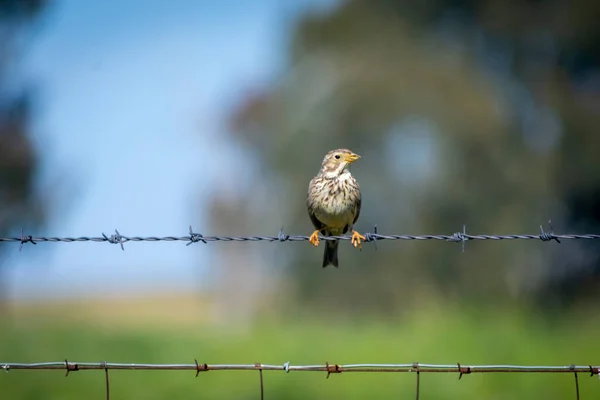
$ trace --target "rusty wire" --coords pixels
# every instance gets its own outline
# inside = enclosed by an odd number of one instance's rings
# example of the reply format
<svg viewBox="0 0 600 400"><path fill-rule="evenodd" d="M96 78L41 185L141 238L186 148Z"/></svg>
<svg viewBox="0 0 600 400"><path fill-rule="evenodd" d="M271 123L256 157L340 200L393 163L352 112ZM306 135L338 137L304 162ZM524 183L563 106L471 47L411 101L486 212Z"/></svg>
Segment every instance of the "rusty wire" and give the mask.
<svg viewBox="0 0 600 400"><path fill-rule="evenodd" d="M595 365L537 366L513 365L463 365L459 363L450 365L446 364L423 364L416 362L408 364L330 364L330 363L310 365L291 365L289 361L281 365L255 363L253 364L201 364L195 359L193 364L148 364L97 362L72 362L66 361L54 362L26 363L10 363L0 362L0 367L7 372L11 370L66 370L66 377L71 372L89 370L105 370L105 377L106 399L110 398L108 370L186 370L195 371L196 378L200 372L215 371L259 371L260 399L264 399L265 387L263 376L263 371L304 372L326 372L327 380L332 373L337 374L353 372L374 373L390 372L403 373L416 373L416 399L418 400L420 395L420 373L457 373L459 381L465 374L482 373L573 373L575 378L575 389L576 399L580 400L578 373L590 373L590 377L595 375L599 377L600 366Z"/></svg>
<svg viewBox="0 0 600 400"><path fill-rule="evenodd" d="M152 242L184 241L188 245L200 242L204 243L221 241L222 242L257 242L261 241L272 242L301 241L309 241L309 236L284 234L283 227L276 236L207 236L194 232L190 225L188 234L183 236L149 236L145 237L121 235L115 228L115 234L92 237L88 236L72 237L50 237L26 235L21 229L21 237L0 237L0 242L13 242L20 243L20 251L25 243L36 244L42 242L107 242L113 244L119 244L123 251L126 242L139 242L143 241ZM365 241L375 243L381 240L434 240L461 243L463 251L466 242L472 240L540 240L545 242L553 240L558 243L562 240L583 240L600 239L600 234L555 234L550 221L550 231L546 232L540 224L540 234L519 234L497 235L484 234L474 235L466 234L466 225L461 231L448 235L401 235L397 234L391 235L379 234L375 225L372 232L364 233ZM351 236L343 235L341 236L320 236L320 240L351 240Z"/></svg>
<svg viewBox="0 0 600 400"><path fill-rule="evenodd" d="M463 365L459 363L450 365L444 364L422 364L417 362L406 364L333 364L327 362L323 365L290 365L290 361L280 365L255 363L251 364L201 364L195 359L193 364L147 364L125 363L112 363L104 361L96 363L88 362L69 362L66 358L64 362L16 363L0 363L0 367L7 372L11 370L65 370L68 377L69 372L89 370L105 370L105 377L106 399L110 398L108 371L111 369L116 370L194 370L196 378L200 372L215 371L259 371L260 399L264 399L264 388L263 371L304 372L326 372L327 380L332 373L337 374L352 372L369 372L373 373L394 372L416 373L416 399L418 400L420 395L420 373L457 373L459 381L465 374L482 373L573 373L575 378L575 389L576 399L580 400L578 373L590 373L590 376L599 376L600 366L588 365L542 366L508 365Z"/></svg>
<svg viewBox="0 0 600 400"><path fill-rule="evenodd" d="M97 370L190 370L197 373L211 371L274 371L295 372L326 372L330 374L335 373L362 372L455 373L459 373L459 379L463 375L477 373L588 373L596 376L600 370L600 365L533 366L517 365L464 365L459 363L455 364L428 364L418 363L396 364L336 364L292 365L288 363L281 365L255 363L251 364L199 364L198 362L185 364L161 364L94 362L73 362L65 360L57 362L21 363L0 362L0 367L7 372L13 370L64 370L68 373L74 371Z"/></svg>

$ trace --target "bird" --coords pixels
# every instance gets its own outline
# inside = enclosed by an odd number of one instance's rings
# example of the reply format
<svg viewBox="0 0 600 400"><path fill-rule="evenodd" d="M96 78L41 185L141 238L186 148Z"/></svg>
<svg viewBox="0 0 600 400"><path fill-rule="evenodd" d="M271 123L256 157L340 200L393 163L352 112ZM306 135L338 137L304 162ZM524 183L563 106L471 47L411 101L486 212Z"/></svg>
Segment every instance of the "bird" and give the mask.
<svg viewBox="0 0 600 400"><path fill-rule="evenodd" d="M342 148L328 152L323 159L320 171L309 183L307 197L307 208L309 216L315 230L309 238L309 242L317 248L320 241L318 236L319 232L327 236L335 236L346 234L350 228L352 232L351 241L354 247L361 248L361 240L366 240L364 236L354 230L354 225L359 218L361 206L361 191L357 181L350 172L349 165L362 157L347 149ZM338 240L332 241L326 241L322 267L324 268L331 265L338 268Z"/></svg>

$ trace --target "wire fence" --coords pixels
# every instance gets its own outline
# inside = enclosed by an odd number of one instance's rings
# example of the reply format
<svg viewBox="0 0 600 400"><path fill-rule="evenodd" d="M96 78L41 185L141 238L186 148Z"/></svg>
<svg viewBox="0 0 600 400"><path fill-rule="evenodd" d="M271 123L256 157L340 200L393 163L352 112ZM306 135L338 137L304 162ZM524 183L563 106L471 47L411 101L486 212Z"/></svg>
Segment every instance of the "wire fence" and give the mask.
<svg viewBox="0 0 600 400"><path fill-rule="evenodd" d="M188 235L182 236L165 236L161 237L153 236L142 237L121 235L115 228L115 234L107 235L102 232L102 236L60 237L50 237L25 235L22 229L20 237L0 237L0 242L13 242L20 243L19 252L26 243L36 244L42 242L56 243L61 242L107 242L113 244L119 244L123 251L126 242L162 242L185 241L188 246L194 243L223 242L257 242L261 241L274 242L299 241L308 241L311 237L300 235L289 235L284 233L283 228L278 232L277 236L205 236L199 233L195 233L190 225ZM519 234L497 235L482 234L474 235L466 234L466 226L463 225L463 230L449 235L400 235L396 234L390 235L379 234L375 224L372 232L364 233L364 242L376 244L379 240L434 240L461 243L464 252L466 242L472 240L540 240L545 242L553 240L558 243L562 240L583 240L600 239L600 234L555 234L550 220L550 231L546 232L540 224L540 234ZM341 236L320 236L320 240L351 240L351 236L343 235Z"/></svg>
<svg viewBox="0 0 600 400"><path fill-rule="evenodd" d="M328 379L331 374L355 372L372 373L392 372L397 373L416 373L416 399L420 397L420 373L457 373L460 380L464 374L482 373L574 373L575 393L576 399L580 399L578 377L578 373L588 373L592 376L599 376L600 366L587 365L549 366L495 365L453 365L412 363L408 364L354 364L292 365L288 362L281 365L261 364L199 364L197 360L192 364L146 364L101 362L97 363L72 362L66 361L60 362L24 363L0 363L0 367L7 372L11 370L65 370L68 377L69 372L87 370L105 370L106 399L110 399L109 370L194 370L196 378L201 372L214 371L259 371L260 398L264 399L265 386L263 379L263 371L305 372L325 372ZM102 232L102 236L60 237L50 237L25 235L21 230L21 237L0 237L0 242L11 242L20 243L19 252L26 243L36 244L42 242L56 243L61 242L87 242L119 244L123 251L126 242L161 242L184 241L188 245L200 242L204 243L221 241L226 242L265 242L308 241L310 236L288 235L281 229L276 236L207 236L194 232L190 225L188 235L180 236L146 237L121 235L118 230L109 236ZM553 240L560 244L562 240L583 240L600 239L600 234L555 234L550 221L550 231L546 232L541 225L539 234L520 234L498 235L481 234L475 235L467 234L465 225L462 231L447 235L389 235L379 234L375 225L372 233L363 233L365 243L375 243L380 240L434 240L461 243L464 252L466 242L472 240L539 240L545 242ZM320 240L351 240L351 236L320 236Z"/></svg>
<svg viewBox="0 0 600 400"><path fill-rule="evenodd" d="M265 387L263 376L263 371L305 372L325 372L327 380L333 374L356 372L369 373L416 373L416 400L420 395L420 373L457 373L460 380L466 374L481 373L574 373L575 398L580 400L578 373L588 373L592 376L600 376L600 366L588 365L548 366L500 365L463 365L459 363L451 365L443 364L422 364L417 362L406 364L331 364L327 362L320 365L291 365L289 361L281 365L263 364L200 364L197 360L192 364L146 364L98 362L94 363L72 362L66 360L58 362L24 363L6 363L0 362L0 367L7 372L11 370L66 370L66 377L72 371L95 370L104 370L105 374L106 399L110 398L109 370L171 370L194 371L197 378L201 372L216 371L259 371L260 399L264 399Z"/></svg>

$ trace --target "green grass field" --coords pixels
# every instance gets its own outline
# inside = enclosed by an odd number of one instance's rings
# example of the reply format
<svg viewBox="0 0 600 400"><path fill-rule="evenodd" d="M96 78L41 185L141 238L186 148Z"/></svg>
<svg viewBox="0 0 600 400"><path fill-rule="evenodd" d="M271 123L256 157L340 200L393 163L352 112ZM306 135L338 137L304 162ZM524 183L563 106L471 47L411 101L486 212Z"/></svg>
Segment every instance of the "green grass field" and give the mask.
<svg viewBox="0 0 600 400"><path fill-rule="evenodd" d="M0 345L0 362L76 361L81 362L191 363L195 357L201 363L223 363L322 364L326 361L333 363L407 363L414 362L444 364L513 364L536 365L600 364L599 319L586 318L592 311L548 321L524 312L506 311L466 311L457 307L437 306L396 319L375 318L352 321L342 319L301 316L281 318L267 317L250 328L238 329L234 326L217 325L210 321L208 306L188 298L170 298L150 301L145 299L119 302L88 301L75 306L69 303L51 304L12 305L2 327ZM110 371L111 399L153 399L176 398L259 399L259 373L252 371L208 371L195 378L193 371ZM265 371L265 399L343 399L415 398L415 375L407 373L350 373L334 374L326 381L326 373ZM556 399L575 398L573 374L470 374L459 380L456 373L421 374L421 399L513 399L517 398ZM76 371L65 377L65 371L32 371L15 370L0 374L0 399L59 399L104 398L104 371ZM600 398L600 381L585 374L579 374L581 399Z"/></svg>

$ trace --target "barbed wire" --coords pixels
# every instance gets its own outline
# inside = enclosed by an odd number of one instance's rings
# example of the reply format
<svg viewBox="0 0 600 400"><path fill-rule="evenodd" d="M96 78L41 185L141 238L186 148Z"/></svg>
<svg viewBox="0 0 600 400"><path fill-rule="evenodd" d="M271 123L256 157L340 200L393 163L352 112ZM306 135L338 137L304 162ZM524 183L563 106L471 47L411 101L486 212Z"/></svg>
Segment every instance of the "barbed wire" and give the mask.
<svg viewBox="0 0 600 400"><path fill-rule="evenodd" d="M108 236L102 232L102 236L92 237L88 236L74 237L50 237L25 235L21 229L21 237L0 237L0 242L13 242L20 243L19 252L26 243L36 244L42 242L107 242L113 244L119 244L123 251L125 242L154 242L185 241L189 245L200 242L204 243L221 241L226 242L255 242L264 241L271 242L304 241L310 240L309 236L284 234L283 227L276 236L205 236L199 233L195 233L190 225L188 235L182 236L165 236L161 237L153 236L142 237L138 236L128 236L122 235L115 228L115 233ZM375 224L372 233L368 232L363 234L365 243L375 243L381 240L437 240L457 243L461 243L463 252L466 241L474 240L540 240L545 242L553 240L560 244L562 240L581 240L600 239L600 234L555 234L550 220L550 231L546 232L540 224L540 234L519 234L497 235L483 234L475 235L467 234L465 224L463 230L449 235L400 235L396 234L390 235L379 234ZM320 240L351 240L353 236L345 235L339 236L319 236Z"/></svg>
<svg viewBox="0 0 600 400"><path fill-rule="evenodd" d="M588 365L547 366L505 365L489 365L433 364L424 364L416 362L403 364L332 364L328 363L312 365L292 365L288 362L279 365L255 363L251 364L199 364L196 358L193 364L160 364L95 362L70 362L66 360L58 362L19 363L0 362L0 367L7 372L11 370L66 370L66 377L70 372L88 370L105 370L106 400L110 395L108 370L188 370L195 371L195 378L202 372L215 371L259 371L260 387L260 398L264 400L264 390L263 371L306 372L326 372L327 379L333 374L347 373L351 372L378 373L390 372L397 373L416 373L417 377L416 386L416 398L419 399L420 389L420 373L457 373L460 380L466 374L479 373L573 373L575 378L576 399L579 399L578 373L589 373L593 378L594 374L600 378L600 366Z"/></svg>

